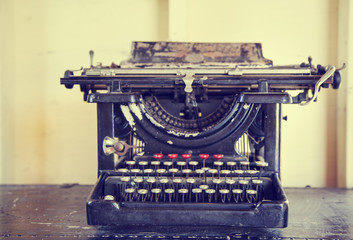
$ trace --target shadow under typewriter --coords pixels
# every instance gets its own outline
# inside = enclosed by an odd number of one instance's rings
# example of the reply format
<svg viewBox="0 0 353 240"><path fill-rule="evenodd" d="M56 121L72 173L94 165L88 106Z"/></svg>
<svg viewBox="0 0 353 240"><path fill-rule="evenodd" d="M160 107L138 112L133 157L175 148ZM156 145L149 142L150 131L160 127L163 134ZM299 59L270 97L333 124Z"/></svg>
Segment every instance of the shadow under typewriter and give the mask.
<svg viewBox="0 0 353 240"><path fill-rule="evenodd" d="M88 220L89 224L97 224L94 219L99 219L99 224L138 225L183 225L187 226L200 225L210 225L266 227L285 227L287 222L288 206L287 200L278 178L277 174L269 174L266 170L266 162L255 162L227 160L227 156L220 161L209 162L204 165L199 161L193 159L174 161L165 160L155 161L150 161L145 157L136 157L134 161L125 161L114 173L101 175L95 188L90 195L87 208L91 217Z"/></svg>

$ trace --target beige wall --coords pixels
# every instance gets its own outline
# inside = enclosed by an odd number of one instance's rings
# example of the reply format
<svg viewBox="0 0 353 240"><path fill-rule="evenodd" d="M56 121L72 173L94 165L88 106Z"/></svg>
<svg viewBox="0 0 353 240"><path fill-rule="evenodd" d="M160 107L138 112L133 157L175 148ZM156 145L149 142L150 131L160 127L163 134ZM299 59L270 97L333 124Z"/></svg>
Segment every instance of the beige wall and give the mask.
<svg viewBox="0 0 353 240"><path fill-rule="evenodd" d="M127 1L106 0L102 1L80 0L75 1L17 0L0 0L1 53L0 57L1 103L2 138L0 143L1 157L1 183L62 183L66 182L95 183L97 167L96 151L96 106L82 101L82 95L77 87L69 91L59 84L59 79L66 69L76 69L89 64L88 50L93 49L96 54L94 60L108 64L126 59L129 53L131 41L138 40L154 41L165 40L239 42L263 42L264 56L273 60L275 64L294 64L306 61L308 54L312 56L315 64L337 64L337 33L338 5L337 1L320 0L310 1L206 1L202 0L180 1L153 0ZM336 94L332 89L321 93L318 102L307 106L284 106L283 112L290 120L283 122L282 155L282 178L285 186L303 186L310 185L315 187L332 186L336 185L336 146L335 120Z"/></svg>

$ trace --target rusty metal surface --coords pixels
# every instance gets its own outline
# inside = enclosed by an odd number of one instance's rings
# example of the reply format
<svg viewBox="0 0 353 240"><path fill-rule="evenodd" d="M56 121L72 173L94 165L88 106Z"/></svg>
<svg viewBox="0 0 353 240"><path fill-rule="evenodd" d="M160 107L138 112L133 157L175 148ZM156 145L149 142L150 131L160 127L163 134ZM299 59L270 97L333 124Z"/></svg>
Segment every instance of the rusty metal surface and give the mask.
<svg viewBox="0 0 353 240"><path fill-rule="evenodd" d="M261 43L202 43L180 42L133 42L132 46L131 59L127 62L135 64L203 64L207 65L218 64L249 65L272 65L272 61L263 57Z"/></svg>
<svg viewBox="0 0 353 240"><path fill-rule="evenodd" d="M44 185L40 186L36 185L18 186L0 186L0 239L124 239L298 239L353 239L353 191L342 189L285 189L290 202L289 225L286 229L279 229L216 227L158 227L154 228L141 226L121 227L95 227L86 225L86 213L85 208L86 198L93 186L69 185Z"/></svg>

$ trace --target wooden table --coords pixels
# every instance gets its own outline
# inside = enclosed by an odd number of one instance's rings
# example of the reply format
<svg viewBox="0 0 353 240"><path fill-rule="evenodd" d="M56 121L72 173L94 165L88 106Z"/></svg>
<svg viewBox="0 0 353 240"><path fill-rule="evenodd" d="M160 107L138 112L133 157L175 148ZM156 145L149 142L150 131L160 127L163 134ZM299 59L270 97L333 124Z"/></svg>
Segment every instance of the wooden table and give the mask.
<svg viewBox="0 0 353 240"><path fill-rule="evenodd" d="M288 188L286 192L290 202L289 213L289 226L284 229L261 229L214 227L143 227L139 226L121 227L96 227L86 225L85 203L92 186L72 185L1 185L0 190L0 239L7 239L140 239L259 239L324 239L353 239L353 190L339 189L298 189Z"/></svg>

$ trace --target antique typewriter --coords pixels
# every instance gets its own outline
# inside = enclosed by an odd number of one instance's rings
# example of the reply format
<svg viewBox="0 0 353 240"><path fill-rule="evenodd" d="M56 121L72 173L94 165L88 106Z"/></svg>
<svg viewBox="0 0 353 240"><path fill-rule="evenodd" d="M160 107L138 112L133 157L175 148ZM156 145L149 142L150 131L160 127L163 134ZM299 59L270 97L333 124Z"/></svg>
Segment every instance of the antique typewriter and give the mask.
<svg viewBox="0 0 353 240"><path fill-rule="evenodd" d="M93 51L91 51L91 66L77 71L67 70L61 81L68 89L79 84L85 101L97 104L98 130L98 180L88 199L87 206L88 225L154 225L286 227L288 220L288 201L280 182L280 144L281 104L306 104L316 100L319 90L331 86L337 90L341 80L339 72L332 66L313 66L310 57L308 63L288 66L273 66L271 61L263 57L261 43L192 43L170 42L134 42L130 59L117 66L114 62L111 66L93 65Z"/></svg>

